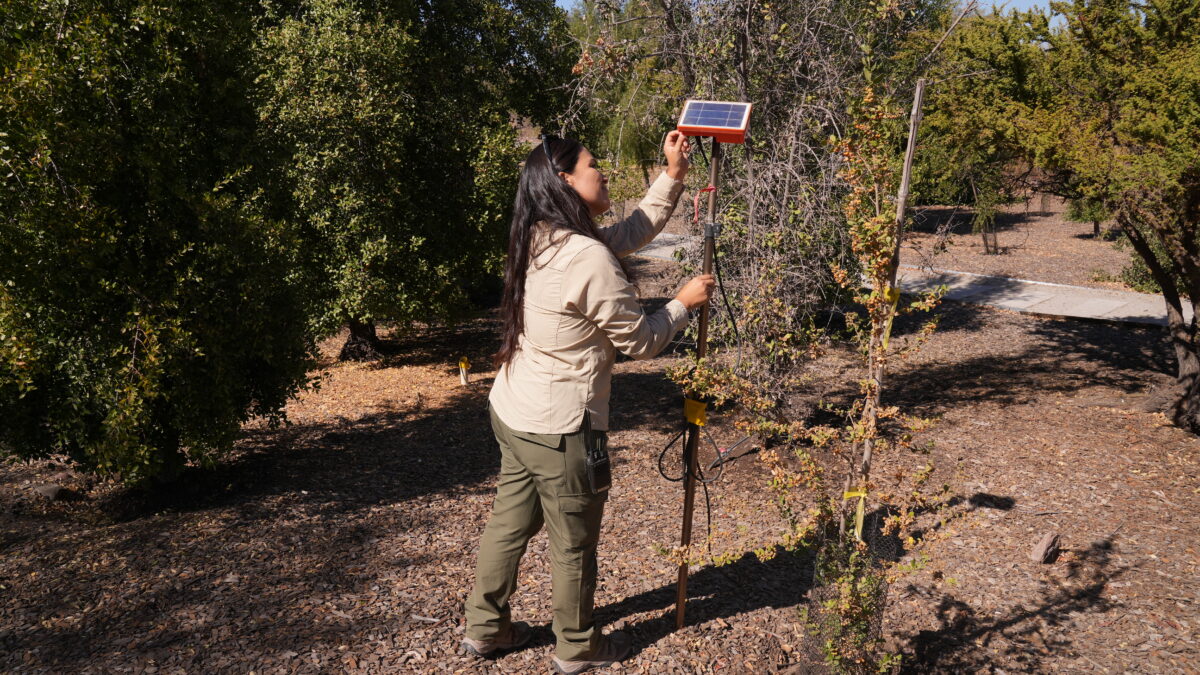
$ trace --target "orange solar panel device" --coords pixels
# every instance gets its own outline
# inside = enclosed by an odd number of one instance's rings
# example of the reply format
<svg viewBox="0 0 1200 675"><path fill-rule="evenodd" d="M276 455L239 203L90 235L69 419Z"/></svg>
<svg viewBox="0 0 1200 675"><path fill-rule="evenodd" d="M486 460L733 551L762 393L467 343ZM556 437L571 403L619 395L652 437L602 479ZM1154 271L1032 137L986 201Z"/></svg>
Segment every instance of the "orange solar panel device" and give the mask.
<svg viewBox="0 0 1200 675"><path fill-rule="evenodd" d="M739 144L743 143L749 120L752 104L741 102L729 102L698 100L687 100L677 125L677 129L686 136L711 137L719 142Z"/></svg>

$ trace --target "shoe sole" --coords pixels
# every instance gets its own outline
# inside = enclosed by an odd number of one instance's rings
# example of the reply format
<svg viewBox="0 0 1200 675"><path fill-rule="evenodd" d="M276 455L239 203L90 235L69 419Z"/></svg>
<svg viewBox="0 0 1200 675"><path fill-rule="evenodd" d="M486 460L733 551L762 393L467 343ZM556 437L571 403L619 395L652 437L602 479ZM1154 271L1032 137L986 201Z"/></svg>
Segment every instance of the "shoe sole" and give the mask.
<svg viewBox="0 0 1200 675"><path fill-rule="evenodd" d="M462 642L460 645L460 653L465 655L474 656L478 658L491 660L497 656L501 650L496 649L486 652L481 652L468 643Z"/></svg>
<svg viewBox="0 0 1200 675"><path fill-rule="evenodd" d="M581 668L568 670L559 665L557 661L552 659L552 665L555 672L559 675L576 675L595 668L607 668L617 663L621 662L628 657L632 650L628 648L623 655L611 660L602 662L598 661L594 661Z"/></svg>
<svg viewBox="0 0 1200 675"><path fill-rule="evenodd" d="M477 657L483 659L491 660L506 653L520 649L526 646L530 641L533 633L526 633L525 637L520 643L511 645L506 647L498 647L488 651L482 652L465 640L460 643L460 653Z"/></svg>
<svg viewBox="0 0 1200 675"><path fill-rule="evenodd" d="M619 662L619 660L612 660L614 661L602 662L594 662L580 669L567 670L560 667L557 663L553 663L554 672L560 675L576 675L595 668L606 668L611 666L615 663Z"/></svg>

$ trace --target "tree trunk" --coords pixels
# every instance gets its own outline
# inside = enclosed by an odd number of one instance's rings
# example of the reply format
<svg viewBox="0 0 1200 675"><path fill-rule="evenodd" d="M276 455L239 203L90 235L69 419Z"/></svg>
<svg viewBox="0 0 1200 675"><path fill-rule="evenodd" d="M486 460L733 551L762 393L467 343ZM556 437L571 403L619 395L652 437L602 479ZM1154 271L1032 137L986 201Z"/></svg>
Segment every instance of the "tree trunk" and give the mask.
<svg viewBox="0 0 1200 675"><path fill-rule="evenodd" d="M381 343L376 333L376 327L373 321L364 322L352 318L348 323L350 332L339 354L339 360L346 361L374 361L381 358Z"/></svg>
<svg viewBox="0 0 1200 675"><path fill-rule="evenodd" d="M1195 433L1200 434L1200 360L1194 352L1185 363L1181 361L1177 381L1180 387L1178 397L1171 409L1171 416L1176 424Z"/></svg>
<svg viewBox="0 0 1200 675"><path fill-rule="evenodd" d="M1093 220L1093 238L1098 240L1101 236L1101 222L1098 220Z"/></svg>
<svg viewBox="0 0 1200 675"><path fill-rule="evenodd" d="M1168 412L1175 424L1194 433L1200 434L1200 339L1200 329L1197 325L1197 312L1200 308L1200 302L1192 300L1193 317L1190 322L1185 320L1182 313L1168 303L1168 317L1170 336L1177 360L1177 397Z"/></svg>
<svg viewBox="0 0 1200 675"><path fill-rule="evenodd" d="M1162 290L1167 312L1169 338L1177 360L1176 399L1167 412L1175 424L1194 433L1200 434L1200 330L1197 325L1197 312L1200 308L1200 299L1195 292L1190 299L1193 309L1193 317L1190 322L1186 320L1183 311L1183 301L1176 284L1176 279L1162 266L1150 245L1136 226L1122 217L1117 220L1132 246L1146 264L1152 277Z"/></svg>
<svg viewBox="0 0 1200 675"><path fill-rule="evenodd" d="M983 246L985 255L999 255L999 250L997 236L991 225L987 225L981 230L981 234L983 242Z"/></svg>

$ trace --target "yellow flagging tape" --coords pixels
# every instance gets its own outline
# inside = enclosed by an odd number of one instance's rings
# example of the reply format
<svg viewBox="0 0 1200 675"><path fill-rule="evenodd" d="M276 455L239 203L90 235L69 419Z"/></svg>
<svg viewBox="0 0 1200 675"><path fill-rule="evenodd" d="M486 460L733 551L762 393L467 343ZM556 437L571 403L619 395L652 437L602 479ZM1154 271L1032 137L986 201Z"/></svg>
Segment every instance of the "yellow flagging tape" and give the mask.
<svg viewBox="0 0 1200 675"><path fill-rule="evenodd" d="M685 397L684 404L684 414L686 421L697 426L704 426L706 423L706 403Z"/></svg>
<svg viewBox="0 0 1200 675"><path fill-rule="evenodd" d="M844 491L843 499L860 498L856 508L855 523L855 536L858 541L862 541L862 533L865 515L865 506L867 494L866 488L856 488L854 490Z"/></svg>
<svg viewBox="0 0 1200 675"><path fill-rule="evenodd" d="M465 356L460 358L459 364L459 368L463 370L470 370L470 363L469 359Z"/></svg>
<svg viewBox="0 0 1200 675"><path fill-rule="evenodd" d="M883 349L887 351L890 340L890 335L893 321L900 296L900 291L897 286L893 286L885 292L885 299L891 304L891 312L884 330L883 343Z"/></svg>

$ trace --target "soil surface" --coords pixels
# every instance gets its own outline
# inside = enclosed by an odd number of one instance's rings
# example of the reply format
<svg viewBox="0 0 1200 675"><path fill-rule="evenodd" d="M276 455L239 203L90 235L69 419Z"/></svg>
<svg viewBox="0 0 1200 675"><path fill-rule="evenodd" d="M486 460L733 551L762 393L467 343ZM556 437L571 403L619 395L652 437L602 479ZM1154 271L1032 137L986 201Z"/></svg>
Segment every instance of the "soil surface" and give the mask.
<svg viewBox="0 0 1200 675"><path fill-rule="evenodd" d="M1121 272L1130 260L1131 250L1118 248L1115 242L1116 232L1102 224L1100 238L1095 238L1093 224L1072 222L1065 218L1066 206L1064 200L1046 195L1038 195L1028 201L1002 207L995 218L997 253L985 252L982 235L973 232L971 209L949 207L927 207L914 210L912 228L905 237L901 259L902 264L1072 285L1117 290L1132 290L1119 280Z"/></svg>
<svg viewBox="0 0 1200 675"><path fill-rule="evenodd" d="M388 356L378 364L332 363L339 342L330 340L320 386L289 405L290 426L276 429L249 423L235 457L213 469L192 468L171 485L142 493L68 473L54 462L0 464L0 670L10 672L306 672L547 672L553 643L547 540L542 532L531 542L512 604L514 616L536 627L529 647L486 663L459 653L463 601L471 584L477 541L490 511L499 457L487 423L488 358L495 345L495 322L484 316L458 327L387 336ZM939 421L919 440L934 442L930 455L885 453L873 470L880 477L934 462L933 485L946 485L951 499L916 550L902 552L912 569L891 584L884 633L910 672L1198 672L1200 613L1200 490L1197 485L1200 444L1151 409L1172 365L1160 331L1050 320L949 303L939 310L942 326L920 353L895 367L887 387L889 402ZM617 364L613 390L614 485L603 528L597 617L605 626L632 632L635 652L617 671L639 673L804 672L805 639L797 617L813 579L810 555L782 550L765 562L749 552L725 566L700 565L691 569L686 628L674 631L675 567L655 550L678 542L683 489L658 473L659 452L681 426L679 395L661 373L678 355L668 353L653 360ZM778 534L782 522L765 487L770 475L752 447L709 488L713 531L726 550L748 550ZM818 365L828 397L852 390L857 365L835 350ZM663 295L678 282L670 264L639 262L644 296ZM1052 564L1030 562L1028 551L1049 531L1061 534L1063 551ZM33 489L48 482L70 488L74 498L51 502ZM722 446L737 437L717 414L710 427ZM475 365L470 386L460 386L456 363L464 355ZM704 493L697 498L696 540L706 533ZM678 447L666 456L668 474L678 469Z"/></svg>

